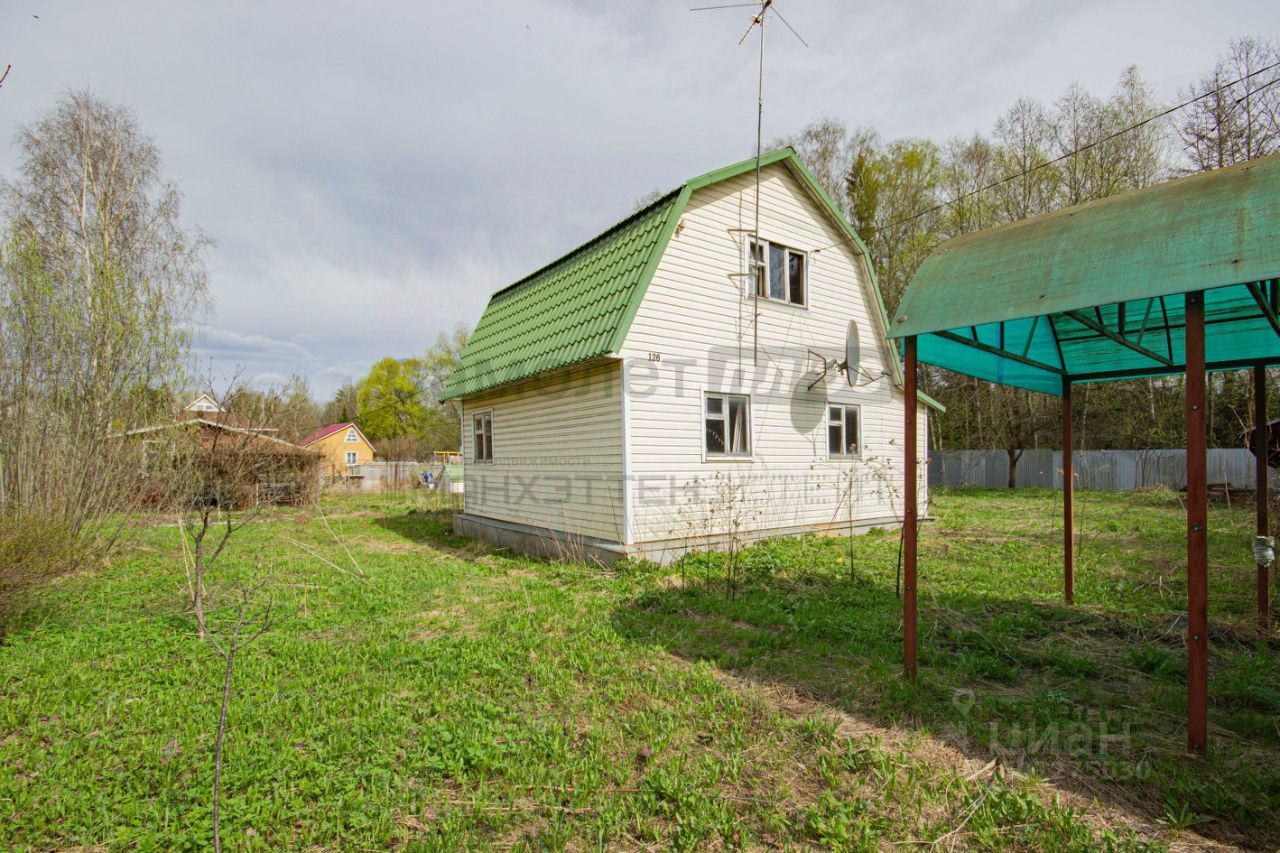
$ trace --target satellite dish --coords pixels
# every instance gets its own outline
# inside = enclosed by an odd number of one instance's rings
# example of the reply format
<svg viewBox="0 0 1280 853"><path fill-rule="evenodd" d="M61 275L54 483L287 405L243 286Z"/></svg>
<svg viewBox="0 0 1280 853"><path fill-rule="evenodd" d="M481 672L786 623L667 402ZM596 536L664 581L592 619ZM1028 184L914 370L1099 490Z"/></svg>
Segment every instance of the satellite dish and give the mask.
<svg viewBox="0 0 1280 853"><path fill-rule="evenodd" d="M841 366L849 386L856 386L855 375L859 370L861 350L859 333L856 321L851 320L849 324L846 338L845 361Z"/></svg>

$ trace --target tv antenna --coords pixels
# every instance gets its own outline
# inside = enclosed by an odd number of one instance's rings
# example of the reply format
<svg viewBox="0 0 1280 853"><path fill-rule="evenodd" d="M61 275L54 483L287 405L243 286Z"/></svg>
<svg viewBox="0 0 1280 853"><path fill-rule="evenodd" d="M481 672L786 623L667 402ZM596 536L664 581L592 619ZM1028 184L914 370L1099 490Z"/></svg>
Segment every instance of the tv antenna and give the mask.
<svg viewBox="0 0 1280 853"><path fill-rule="evenodd" d="M764 102L763 94L766 22L770 13L781 21L807 49L808 44L779 11L774 0L757 0L757 2L723 4L690 8L693 12L751 7L755 9L747 28L737 42L740 47L755 28L759 28L759 51L754 206L754 221L748 248L748 263L752 270L746 274L749 279L754 271L755 277L753 288L753 365L759 366L759 300L761 287L766 286L767 258L756 261L756 248L759 244L760 186L762 147L762 125Z"/></svg>

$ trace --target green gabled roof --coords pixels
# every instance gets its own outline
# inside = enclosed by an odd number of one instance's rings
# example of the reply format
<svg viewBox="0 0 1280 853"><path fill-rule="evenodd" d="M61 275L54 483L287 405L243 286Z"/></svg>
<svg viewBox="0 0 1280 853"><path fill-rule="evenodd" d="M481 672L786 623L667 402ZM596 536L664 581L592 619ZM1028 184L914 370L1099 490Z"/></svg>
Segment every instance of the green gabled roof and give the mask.
<svg viewBox="0 0 1280 853"><path fill-rule="evenodd" d="M679 190L666 195L556 261L494 294L469 340L461 360L445 387L443 399L464 396L612 352L618 329L628 325L642 289L662 253L675 220Z"/></svg>
<svg viewBox="0 0 1280 853"><path fill-rule="evenodd" d="M495 293L471 336L459 364L446 385L441 399L461 397L619 351L662 255L693 191L755 170L757 158L751 158L696 177L543 268ZM865 246L790 146L766 153L758 161L761 168L784 162L845 232L856 251L869 258ZM888 327L875 276L868 264L880 316ZM899 385L902 374L896 351L890 348ZM939 404L921 395L928 404L940 409Z"/></svg>

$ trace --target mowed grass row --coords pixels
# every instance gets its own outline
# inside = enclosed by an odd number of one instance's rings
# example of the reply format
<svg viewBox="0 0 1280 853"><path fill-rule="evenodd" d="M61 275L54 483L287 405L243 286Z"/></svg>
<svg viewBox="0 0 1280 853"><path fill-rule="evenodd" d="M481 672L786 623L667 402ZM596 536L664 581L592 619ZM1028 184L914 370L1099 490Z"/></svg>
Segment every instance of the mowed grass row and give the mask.
<svg viewBox="0 0 1280 853"><path fill-rule="evenodd" d="M1251 616L1248 509L1215 507L1211 519L1211 623L1242 631L1215 633L1211 661L1213 741L1205 762L1183 756L1183 643L1171 620L1184 607L1180 505L1176 494L1083 495L1084 538L1075 609L1060 606L1060 550L1054 493L937 493L922 552L922 673L916 685L900 679L901 629L895 590L897 536L883 535L844 539L780 540L747 551L742 586L730 596L721 556L694 556L673 567L629 566L614 572L514 558L451 537L448 516L413 496L329 499L324 515L281 511L239 533L213 583L225 600L235 581L270 565L277 624L237 665L224 784L224 838L238 848L807 847L862 849L909 841L1031 849L1139 848L1187 839L1179 829L1258 846L1280 843L1273 817L1280 802L1280 661L1241 638ZM143 527L103 573L60 581L11 627L0 655L0 831L14 848L95 845L201 849L211 841L212 754L222 661L193 635L176 527ZM1117 811L1161 821L1136 833L1112 816Z"/></svg>

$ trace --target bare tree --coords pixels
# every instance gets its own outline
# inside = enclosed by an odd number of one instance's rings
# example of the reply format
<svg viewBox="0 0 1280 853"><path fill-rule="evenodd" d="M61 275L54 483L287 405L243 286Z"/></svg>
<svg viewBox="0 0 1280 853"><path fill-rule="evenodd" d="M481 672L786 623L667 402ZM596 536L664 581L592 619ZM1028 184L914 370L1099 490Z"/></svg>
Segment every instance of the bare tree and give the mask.
<svg viewBox="0 0 1280 853"><path fill-rule="evenodd" d="M152 479L151 492L164 495L162 500L177 517L183 540L183 567L199 639L207 637L206 615L209 609L207 581L235 535L258 518L265 508L280 503L313 504L318 486L319 455L290 444L267 433L265 409L245 409L246 401L258 399L236 388L220 397L222 411L197 420L178 423L169 428L138 431L133 437L153 436L146 471ZM232 411L227 401L239 399L240 409Z"/></svg>
<svg viewBox="0 0 1280 853"><path fill-rule="evenodd" d="M225 738L227 733L235 663L238 656L274 625L273 603L269 595L264 606L255 611L253 606L257 598L270 583L272 576L269 570L264 578L253 580L238 590L238 605L234 616L225 632L208 631L204 636L225 662L223 674L220 710L215 738L214 777L212 812L214 850L218 853L222 850L220 826L221 787Z"/></svg>
<svg viewBox="0 0 1280 853"><path fill-rule="evenodd" d="M1280 151L1280 67L1267 68L1280 62L1280 46L1276 42L1248 37L1232 41L1225 56L1220 59L1211 73L1184 92L1187 98L1199 98L1185 112L1178 129L1191 172L1215 169Z"/></svg>
<svg viewBox="0 0 1280 853"><path fill-rule="evenodd" d="M137 495L134 459L110 436L172 411L174 390L182 386L189 355L188 327L205 302L205 274L201 256L206 243L198 232L181 227L179 192L161 176L159 152L128 110L105 102L86 92L70 92L45 116L17 133L21 161L16 178L0 187L5 222L0 243L0 521L37 518L78 541L112 514L133 507Z"/></svg>

